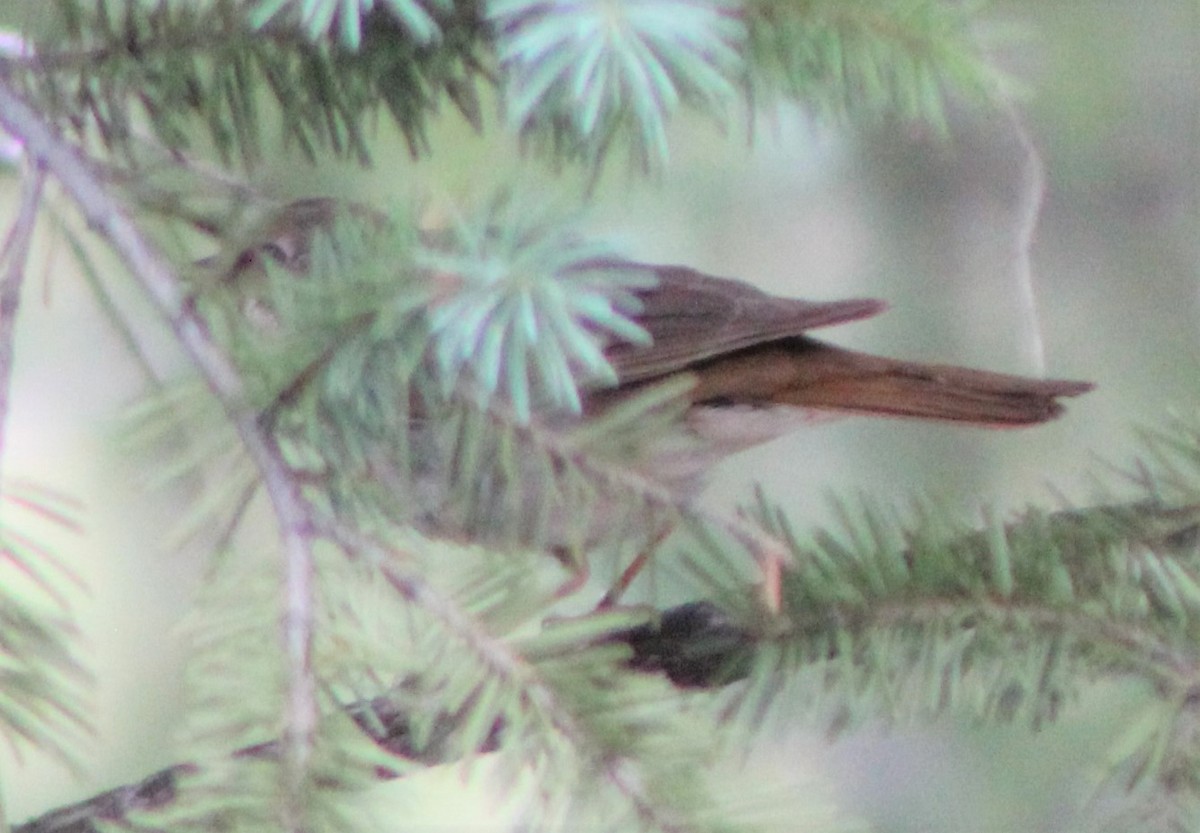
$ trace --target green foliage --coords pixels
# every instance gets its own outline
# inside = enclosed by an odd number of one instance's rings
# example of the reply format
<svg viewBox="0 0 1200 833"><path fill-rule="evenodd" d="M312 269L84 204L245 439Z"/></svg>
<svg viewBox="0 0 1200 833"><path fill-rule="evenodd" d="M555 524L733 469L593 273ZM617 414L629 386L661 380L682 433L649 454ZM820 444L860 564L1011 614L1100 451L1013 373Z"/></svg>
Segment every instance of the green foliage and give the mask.
<svg viewBox="0 0 1200 833"><path fill-rule="evenodd" d="M327 548L319 555L318 638L313 654L314 671L324 691L321 729L312 753L307 813L312 830L363 829L363 819L354 810L356 797L382 773L411 776L424 766L450 760L465 767L491 749L502 759L494 769L501 788L512 790L522 781L538 785L524 821L539 830L569 830L591 818L595 830L665 829L701 814L717 815L700 789L703 765L713 753L717 726L698 708L681 709L675 690L664 680L634 673L623 666L624 650L598 641L607 633L645 620L645 612L613 611L539 626L551 596L539 587L540 558L497 559L494 553L454 547L409 535L386 555L360 550L356 560ZM179 739L195 767L183 776L175 803L136 819L141 825L205 830L218 818L224 829L262 829L275 823L280 774L273 742L283 688L277 633L277 564L265 554L223 561L185 629L196 654L189 666L190 721ZM411 715L402 757L385 753L374 715L397 712ZM630 803L618 773L648 784L647 798ZM371 564L376 555L391 563Z"/></svg>
<svg viewBox="0 0 1200 833"><path fill-rule="evenodd" d="M78 629L70 614L69 585L80 586L80 581L29 529L37 517L57 528L78 531L69 500L28 483L8 484L3 499L9 510L24 510L20 525L7 518L0 539L0 733L13 746L27 744L49 752L65 764L75 767L77 744L91 726L86 714L86 690L92 679L77 650Z"/></svg>
<svg viewBox="0 0 1200 833"><path fill-rule="evenodd" d="M363 8L352 3L293 4L280 8L265 3L100 3L90 8L78 0L58 0L59 22L37 45L37 53L20 79L56 119L80 134L94 132L105 146L136 160L147 137L177 151L196 147L196 125L201 126L224 161L238 156L248 166L262 159L263 142L277 130L284 146L295 147L312 159L321 151L370 162L364 122L382 107L392 115L415 153L426 148L426 119L439 108L444 94L472 121L480 117L474 79L480 68L476 53L482 25L469 4L428 9L429 25L421 26L413 13L417 4L387 3L360 17L348 10ZM312 40L311 33L337 5L342 7L337 26L350 45L337 38ZM310 13L287 25L298 5ZM366 27L351 39L348 27ZM273 102L277 112L263 111L266 101ZM276 10L285 22L273 23Z"/></svg>
<svg viewBox="0 0 1200 833"><path fill-rule="evenodd" d="M752 76L752 89L766 95L783 95L800 100L819 114L835 118L845 114L894 113L903 118L942 125L947 91L974 100L993 101L1003 92L1007 82L994 66L979 59L981 46L977 23L978 3L948 3L937 0L782 0L747 0L748 50L758 69Z"/></svg>
<svg viewBox="0 0 1200 833"><path fill-rule="evenodd" d="M498 31L497 55L504 73L508 119L524 134L545 135L560 155L594 160L604 155L614 137L627 134L632 141L632 155L645 166L665 161L668 155L667 120L682 103L720 111L735 100L737 82L745 70L741 58L744 29L732 2L701 3L690 0L640 0L618 3L590 0L568 3L540 0L499 0L488 5L489 19Z"/></svg>
<svg viewBox="0 0 1200 833"><path fill-rule="evenodd" d="M426 124L448 99L478 129L483 129L479 87L498 86L507 125L558 160L580 160L597 170L614 147L626 147L641 167L657 167L669 158L669 122L686 107L726 124L746 90L754 103L785 95L824 117L885 112L940 123L947 95L994 101L1004 86L973 35L974 8L945 0L821 0L817 2L650 0L569 3L498 0L489 3L403 0L223 0L153 3L56 0L56 22L38 42L36 56L18 61L19 79L61 125L97 138L136 161L148 136L170 149L196 148L197 125L223 158L253 166L274 134L312 159L325 152L370 164L367 123L383 107L403 132L413 154L429 152Z"/></svg>
<svg viewBox="0 0 1200 833"><path fill-rule="evenodd" d="M1089 684L1102 679L1137 679L1152 693L1105 763L1109 786L1141 790L1140 807L1172 808L1173 818L1188 819L1200 786L1200 755L1196 755L1194 692L1200 622L1200 555L1195 546L1200 520L1200 431L1192 421L1149 435L1148 456L1162 462L1138 466L1139 501L1052 513L1034 510L1006 525L992 519L981 531L948 521L945 510L919 506L914 522L875 507L840 505L841 529L801 532L791 527L782 513L761 501L755 513L766 529L788 542L795 566L785 574L783 618L763 634L748 680L729 691L723 709L754 726L801 715L835 735L874 721L905 722L951 713L990 723L1022 722L1035 730L1060 716Z"/></svg>
<svg viewBox="0 0 1200 833"><path fill-rule="evenodd" d="M436 274L444 274L461 284L433 302L429 321L441 380L452 388L467 370L489 397L501 390L522 422L529 422L533 407L581 413L580 384L615 386L618 377L601 350L606 342L621 341L648 345L650 337L633 319L641 305L630 290L654 286L655 276L647 270L604 265L614 255L609 247L582 239L544 206L535 206L530 199L503 197L478 221L457 223L452 244L427 246L419 258L420 265Z"/></svg>
<svg viewBox="0 0 1200 833"><path fill-rule="evenodd" d="M641 447L660 438L676 414L686 381L651 391L589 425L576 427L580 384L601 385L614 377L596 341L645 337L629 318L639 303L629 290L646 286L651 276L638 268L616 269L606 246L582 242L570 219L519 208L522 203L505 197L449 231L416 239L403 219L338 212L333 227L316 231L302 253L289 260L274 242L245 250L257 254L251 265L239 265L236 279L204 278L198 300L216 336L242 363L259 407L270 413L295 465L322 473L332 512L385 524L413 524L534 547L566 546L576 553L629 529L606 527L622 514L639 517L634 528L648 524L653 513L673 512L660 487L629 488L638 478L603 461L635 460ZM169 396L146 411L151 423L171 421ZM329 202L288 207L289 223L311 208L327 218ZM228 257L211 265L218 274L231 268Z"/></svg>
<svg viewBox="0 0 1200 833"><path fill-rule="evenodd" d="M381 396L378 429L390 432L398 427L390 408L406 409L404 387L429 356L444 397L464 385L477 386L485 397L500 396L511 404L520 422L528 424L533 408L580 412L580 384L614 384L617 377L600 349L610 341L647 342L648 336L632 319L640 305L632 290L653 285L654 275L645 269L616 267L610 247L580 238L572 221L525 200L502 196L471 219L461 218L450 231L416 237L410 221L370 214L354 217L322 199L296 203L277 213L247 249L234 243L232 250L255 262L233 263L228 257L211 262L211 276L199 284L221 287L202 296L219 318L219 337L256 366L248 369L273 394L333 349L330 380L333 396L349 397L363 385L364 363L383 350L389 362L401 358L409 366L383 368L377 390L398 384L395 396ZM295 228L304 233L303 252L284 252L273 234L292 236ZM349 338L357 345L341 349ZM246 328L247 317L258 326Z"/></svg>
<svg viewBox="0 0 1200 833"><path fill-rule="evenodd" d="M385 110L415 153L428 153L427 120L449 101L481 130L480 88L497 87L507 128L554 162L582 161L594 174L621 145L643 169L668 159L671 121L689 107L724 123L740 99L795 98L821 117L885 113L939 122L949 95L989 100L1002 86L975 40L973 6L932 0L456 2L445 0L213 0L203 3L58 1L56 22L31 57L0 59L0 69L104 171L113 190L147 217L209 235L219 251L199 264L179 253L176 265L187 314L238 370L246 401L220 402L194 384L166 386L130 411L131 434L154 451L155 485L197 475L187 529L213 532L219 554L191 624L190 707L179 754L193 763L175 804L144 822L197 829L266 829L278 823L284 774L277 739L289 702L276 553L229 549L260 482L228 416L251 408L307 515L292 533L311 545L311 673L320 690L318 723L304 774L305 820L312 831L354 828L361 791L378 779L497 756L503 789L530 782L528 829L727 830L745 820L710 801L712 763L769 718L801 715L837 734L870 720L896 721L956 714L1037 728L1061 715L1087 681L1120 676L1146 680L1156 699L1112 757L1112 770L1182 806L1200 791L1193 724L1200 567L1194 545L1200 501L1200 442L1186 425L1153 441L1164 463L1132 503L966 526L927 506L915 521L845 503L840 530L802 533L763 501L751 521L708 518L645 471L645 448L677 442L688 378L676 379L581 423L580 390L613 381L604 345L642 340L636 294L652 277L618 261L545 198L496 197L446 229L429 230L408 206L385 213L314 198L277 210L249 182L261 158L297 147L313 160L344 156L372 164L371 119ZM587 577L620 573L631 557L682 525L675 547L698 598L720 602L729 626L678 656L736 653L717 673L688 677L695 688L728 684L723 692L687 692L630 664L631 645L612 637L652 622L653 611L596 611L571 619L579 599L561 597ZM9 734L63 753L79 715L69 621L32 615L15 596L0 596L3 662L19 669L0 697L0 718ZM7 555L51 598L58 585L34 572L46 558L6 530ZM790 553L778 611L760 603L772 545ZM409 717L402 746L383 732L379 709ZM146 184L164 159L188 186ZM190 164L211 154L223 163L215 177Z"/></svg>
<svg viewBox="0 0 1200 833"><path fill-rule="evenodd" d="M282 776L274 741L278 733L280 702L286 699L282 646L278 636L277 592L279 563L267 553L258 558L226 559L212 573L200 600L183 625L193 652L188 669L189 719L178 735L191 766L180 778L178 800L161 809L141 814L135 821L155 828L211 830L215 819L227 830L264 830L277 825ZM406 762L386 753L358 728L327 694L307 773L305 823L312 830L364 829L355 810L362 791L375 782L378 771L404 771ZM334 606L353 595L355 576L341 557L321 564L334 596L327 601ZM323 654L336 653L337 630L325 632L335 644L323 642L316 648ZM321 677L332 687L337 681L322 671ZM232 757L230 749L242 750Z"/></svg>
<svg viewBox="0 0 1200 833"><path fill-rule="evenodd" d="M180 515L165 544L173 550L200 539L221 552L243 518L249 502L260 487L257 471L238 440L223 410L206 386L193 378L160 387L126 409L115 433L119 446L137 462L146 479L140 485L151 493L182 485L191 486L187 511Z"/></svg>
<svg viewBox="0 0 1200 833"><path fill-rule="evenodd" d="M339 39L344 47L353 50L361 47L364 29L368 24L368 16L376 7L376 0L326 0L320 3L309 0L260 0L252 6L250 21L254 29L261 30L277 19L298 25L312 41ZM435 17L420 3L403 0L380 0L379 7L397 21L415 43L425 45L440 39L442 31ZM452 4L447 0L436 0L430 4L440 12L447 12Z"/></svg>

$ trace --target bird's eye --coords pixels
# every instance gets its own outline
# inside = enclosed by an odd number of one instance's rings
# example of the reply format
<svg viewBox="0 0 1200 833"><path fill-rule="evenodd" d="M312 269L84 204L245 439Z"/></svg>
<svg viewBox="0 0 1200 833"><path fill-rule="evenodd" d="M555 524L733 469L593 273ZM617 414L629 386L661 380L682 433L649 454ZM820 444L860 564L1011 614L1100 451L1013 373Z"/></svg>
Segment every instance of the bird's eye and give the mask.
<svg viewBox="0 0 1200 833"><path fill-rule="evenodd" d="M257 258L255 249L246 249L239 253L230 270L235 273L243 271L253 265Z"/></svg>

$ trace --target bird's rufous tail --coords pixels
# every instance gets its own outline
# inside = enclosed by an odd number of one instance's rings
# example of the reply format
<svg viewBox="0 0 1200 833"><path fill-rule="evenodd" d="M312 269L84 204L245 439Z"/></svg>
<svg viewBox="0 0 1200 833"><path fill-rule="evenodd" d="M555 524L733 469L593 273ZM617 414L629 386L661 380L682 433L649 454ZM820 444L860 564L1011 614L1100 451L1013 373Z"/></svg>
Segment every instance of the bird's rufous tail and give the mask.
<svg viewBox="0 0 1200 833"><path fill-rule="evenodd" d="M1058 398L1080 395L1094 388L1089 382L1031 378L953 366L903 361L850 351L806 337L796 337L725 355L698 368L695 400L717 406L734 403L790 405L813 411L873 414L936 420L998 427L1032 425L1052 419L1063 410Z"/></svg>
<svg viewBox="0 0 1200 833"><path fill-rule="evenodd" d="M780 393L789 404L841 411L938 420L997 427L1016 427L1044 422L1058 416L1063 408L1058 398L1081 395L1095 387L1089 382L1031 378L946 365L935 365L881 358L820 344L822 355L816 365L824 369L806 384L797 384Z"/></svg>

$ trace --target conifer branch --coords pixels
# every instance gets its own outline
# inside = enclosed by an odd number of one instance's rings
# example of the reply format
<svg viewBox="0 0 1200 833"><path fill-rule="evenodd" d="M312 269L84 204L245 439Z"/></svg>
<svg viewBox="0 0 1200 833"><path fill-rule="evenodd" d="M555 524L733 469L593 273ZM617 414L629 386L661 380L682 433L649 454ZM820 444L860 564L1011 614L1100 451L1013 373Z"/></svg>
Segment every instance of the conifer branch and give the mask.
<svg viewBox="0 0 1200 833"><path fill-rule="evenodd" d="M431 765L450 762L456 754L484 754L498 749L508 728L504 720L494 722L475 750L463 750L448 741L469 717L469 709L438 714L419 739L413 723L425 723L429 717L412 714L396 707L397 698L389 694L345 706L345 710L371 739L390 754ZM101 833L107 824L128 824L133 816L169 806L177 798L180 782L195 771L194 763L172 765L141 780L96 795L68 807L59 808L15 826L12 833ZM694 640L693 655L715 632L737 639L748 639L748 634L733 628L714 607L705 604L684 606L664 612L657 623L612 634L612 641L630 646L629 666L641 670L656 670L688 650L687 640ZM418 577L392 574L398 590L415 599L429 602L436 594ZM685 685L695 685L722 665L724 657L716 656L679 671ZM240 758L277 758L281 751L278 743L268 741L232 753ZM364 553L376 546L349 532L326 528L323 532L342 537L349 534L355 548ZM653 818L656 811L630 785L631 796L641 804L639 811ZM380 779L400 777L398 772L385 768L376 770ZM484 648L494 660L508 664L493 645ZM677 829L667 822L657 829ZM465 624L465 631L478 630ZM477 638L491 641L485 634Z"/></svg>
<svg viewBox="0 0 1200 833"><path fill-rule="evenodd" d="M93 11L77 0L60 0L63 29L32 53L2 64L31 77L38 99L75 131L92 126L109 148L127 149L133 126L143 114L170 147L187 147L196 121L202 122L223 158L260 159L264 122L254 90L268 89L281 116L285 139L313 159L320 150L369 163L366 118L382 106L400 127L414 156L429 151L425 123L447 98L477 130L484 124L477 86L499 89L510 126L560 160L580 160L597 172L614 147L624 145L643 167L657 167L668 158L668 123L687 107L725 126L740 92L767 89L798 101L823 116L884 111L941 124L949 94L992 103L1005 83L984 54L970 26L975 10L947 0L829 0L800 3L667 0L615 5L582 1L565 5L528 0L481 3L399 0L370 4L332 0L299 4L278 0L255 4L116 4ZM103 66L105 86L90 83Z"/></svg>
<svg viewBox="0 0 1200 833"><path fill-rule="evenodd" d="M689 830L688 801L661 787L671 766L690 777L704 767L673 722L685 700L663 680L758 705L784 699L777 684L806 674L839 704L900 694L898 707L940 712L964 704L953 682L994 671L986 698L1045 658L1034 691L1038 715L1053 717L1058 694L1086 676L1136 675L1151 682L1171 713L1158 786L1200 783L1187 733L1200 683L1200 565L1176 545L1197 536L1197 498L1029 517L979 532L885 528L869 516L844 545L829 534L801 543L784 524L713 518L602 451L631 448L667 420L647 419L624 434L599 421L571 434L538 419L524 374L533 365L548 383L576 383L571 370L601 352L590 340L571 336L522 348L513 326L480 338L478 325L517 296L488 307L485 289L440 310L417 290L352 335L336 328L370 316L388 290L335 263L326 279L267 273L264 301L287 324L289 294L303 335L350 337L318 358L265 417L255 401L302 358L251 331L242 297L189 295L180 276L126 212L132 202L229 242L238 223L203 217L194 191L181 198L140 181L147 144L156 144L151 172L206 174L182 156L201 125L222 161L261 159L267 125L279 122L285 150L370 161L370 117L389 112L414 154L426 152L425 121L449 99L477 129L481 123L477 85L498 88L514 133L545 142L556 159L582 159L598 171L610 148L623 142L646 168L667 158L669 121L687 107L720 121L741 94L769 88L825 114L878 109L938 123L949 93L990 101L1003 85L974 38L972 7L950 0L641 0L635 3L525 0L245 0L199 4L59 0L60 26L32 54L0 58L0 122L23 141L34 167L12 249L28 244L44 175L56 176L91 227L108 240L160 311L225 410L267 491L283 541L282 581L262 581L237 602L267 600L229 628L241 647L265 630L258 615L279 594L281 651L268 644L254 670L284 668L285 691L238 710L235 695L260 683L218 638L204 669L233 670L226 688L187 714L203 726L183 763L142 781L25 823L20 833L91 832L102 819L134 826L136 811L178 805L187 824L209 825L211 810L262 799L246 816L296 833L346 827L315 822L322 787L351 796L364 779L401 777L405 762L337 769L354 751L335 730L351 723L391 754L429 765L494 751L572 765L643 828ZM769 610L727 612L704 600L650 615L607 610L555 628L540 607L479 603L442 590L437 575L371 537L375 521L389 531L465 507L463 525L529 527L538 549L567 539L582 550L629 535L628 527L692 522L701 553L691 561L712 596L747 594L711 569L730 547L703 539L714 526L746 547L763 565ZM412 642L437 638L437 656L329 658L342 640L337 597L314 558L328 552L392 590L389 612L411 616ZM408 408L422 383L436 389L431 445L444 459L418 461L450 482L425 505L428 482L398 483L420 425ZM1042 193L1040 163L1022 131L1030 168L1015 240L1024 274ZM5 411L16 279L0 287L0 455ZM243 790L223 764L244 759L270 782ZM534 253L549 276L571 246L554 237ZM483 225L482 242L521 225L512 213ZM596 307L597 296L559 305L559 320ZM418 367L439 338L450 344L439 367ZM565 508L578 535L556 536L554 511ZM490 390L478 398L453 387L459 373ZM387 327L400 314L427 318L410 331ZM466 258L490 273L496 258L482 248ZM303 483L296 457L329 477ZM218 174L230 194L250 194L233 175ZM338 247L317 245L303 254L317 261ZM98 145L110 155L103 163L80 150ZM516 618L534 634L499 630ZM201 797L185 802L185 775ZM542 792L576 790L566 779ZM61 633L37 634L56 649Z"/></svg>
<svg viewBox="0 0 1200 833"><path fill-rule="evenodd" d="M226 410L241 439L259 469L276 514L284 551L285 562L283 635L288 666L288 698L284 724L285 778L284 829L298 833L303 827L301 820L306 766L316 729L317 705L311 666L312 620L312 557L307 518L300 492L273 439L260 428L257 415L245 405L245 389L236 367L209 337L204 322L199 319L165 257L148 241L106 190L102 181L82 155L58 136L45 120L13 90L6 75L0 75L0 124L25 143L27 155L59 180L92 228L105 237L121 257L162 314Z"/></svg>
<svg viewBox="0 0 1200 833"><path fill-rule="evenodd" d="M59 125L82 135L92 130L108 149L128 155L136 124L144 120L169 148L182 149L191 145L197 122L203 125L224 160L259 161L265 125L257 90L269 91L281 116L285 140L313 159L319 149L368 163L370 158L364 125L368 116L383 106L403 132L414 154L428 150L424 124L446 95L474 125L481 123L475 79L488 76L483 62L476 55L485 30L474 3L439 4L431 10L440 38L415 37L405 18L379 7L361 17L360 41L349 45L336 34L318 39L293 23L262 20L247 4L163 4L115 3L89 8L76 0L59 2L60 29L33 53L0 63ZM105 84L93 83L102 66Z"/></svg>
<svg viewBox="0 0 1200 833"><path fill-rule="evenodd" d="M0 468L4 459L7 419L9 411L11 377L15 355L15 331L27 258L41 203L46 171L36 163L24 180L22 194L17 216L10 227L0 254L0 264L6 265L0 286Z"/></svg>
<svg viewBox="0 0 1200 833"><path fill-rule="evenodd" d="M321 534L334 541L348 553L357 555L376 565L387 582L407 601L431 613L488 666L492 676L505 685L519 689L524 710L532 712L545 723L538 734L548 731L566 737L579 749L587 749L591 744L587 730L571 712L554 687L539 677L535 668L508 644L492 635L436 591L422 575L403 567L396 555L340 523L334 521L317 525ZM683 830L652 799L641 784L630 780L619 758L605 754L598 765L608 782L622 793L641 820L666 833ZM507 727L505 715L501 711L490 723L483 745L461 753L472 754L490 749ZM439 715L435 723L448 731L472 719L465 705L464 712L456 717ZM384 735L407 736L408 732L394 722ZM405 714L403 721L413 719Z"/></svg>
<svg viewBox="0 0 1200 833"><path fill-rule="evenodd" d="M1009 601L913 598L859 608L795 611L787 633L764 634L735 622L708 602L690 603L663 612L654 622L610 633L604 640L629 647L626 665L641 672L664 673L679 687L717 689L745 679L752 671L754 652L773 641L801 639L806 632L822 633L832 617L866 639L873 630L884 632L915 625L959 621L973 629L988 621L1003 631L1017 624L1016 639L1031 632L1072 637L1088 656L1100 659L1095 669L1102 673L1132 673L1153 682L1163 700L1180 702L1185 710L1194 708L1189 699L1200 679L1200 655L1155 632L1153 625L1013 599ZM433 722L432 740L413 744L412 721L419 718L396 707L394 698L387 695L345 707L361 728L388 752L428 764L448 762L448 755L490 752L503 744L508 725L502 718L494 721L476 749L467 751L445 742L468 717L469 710L439 714ZM192 768L187 764L170 767L146 779L47 814L17 827L15 833L91 833L96 818L119 822L132 812L162 807L174 800L176 782ZM1144 504L1126 504L1057 513L1046 520L1053 527L1086 536L1095 531L1095 515L1142 522L1136 535L1126 526L1131 541L1168 548L1194 533L1200 522L1200 507L1153 509ZM510 673L520 672L511 650L437 602L446 621L457 622L459 633L474 639L480 650ZM317 532L366 557L396 564L393 554L376 552L377 545L342 527L322 526ZM421 577L400 571L388 578L400 593L427 606L438 599ZM963 554L986 548L987 532L968 534L949 546ZM268 743L238 751L237 756L279 756L279 744ZM833 645L822 661L838 660L840 648ZM1020 536L1020 524L1008 528L1009 537ZM379 770L380 778L397 777L395 771Z"/></svg>

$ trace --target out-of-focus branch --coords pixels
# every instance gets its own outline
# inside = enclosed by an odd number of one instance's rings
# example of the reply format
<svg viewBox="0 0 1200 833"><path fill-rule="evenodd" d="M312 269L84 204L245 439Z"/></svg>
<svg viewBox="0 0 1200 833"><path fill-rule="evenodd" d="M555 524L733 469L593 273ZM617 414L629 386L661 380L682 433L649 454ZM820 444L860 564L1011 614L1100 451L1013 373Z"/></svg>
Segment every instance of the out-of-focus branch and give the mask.
<svg viewBox="0 0 1200 833"><path fill-rule="evenodd" d="M0 289L0 464L4 458L7 421L10 402L10 384L15 352L15 331L28 254L40 206L45 178L45 170L35 162L32 172L24 180L21 201L17 216L9 230L0 257L0 262L6 265Z"/></svg>
<svg viewBox="0 0 1200 833"><path fill-rule="evenodd" d="M297 831L303 828L304 784L317 722L315 686L311 669L312 613L312 556L306 508L299 490L272 437L260 427L256 413L246 405L244 384L233 362L209 336L206 326L189 303L176 273L165 257L144 235L106 188L103 179L76 148L62 138L11 86L6 75L0 73L0 124L23 143L29 159L56 177L94 231L109 242L162 313L212 390L217 394L261 474L277 518L284 550L283 611L282 633L288 672L288 694L282 740L286 790L281 819L284 830Z"/></svg>
<svg viewBox="0 0 1200 833"><path fill-rule="evenodd" d="M510 679L524 678L522 698L533 709L537 711L561 734L581 741L582 732L575 714L562 706L556 690L539 679L526 677L521 671L522 659L512 648L477 625L451 602L441 597L421 575L401 567L386 549L342 524L334 521L326 523L317 522L316 531L347 551L379 565L382 576L401 597L431 613L446 626L448 631L464 641L473 653L500 677ZM612 761L604 763L601 771L606 779L621 791L639 817L653 823L654 829L673 830L675 825L664 818L641 784L630 782ZM466 714L450 715L443 713L437 716L437 728L451 732L466 719ZM492 725L484 745L489 748L505 726ZM407 736L408 715L403 715L402 733Z"/></svg>
<svg viewBox="0 0 1200 833"><path fill-rule="evenodd" d="M1011 126L1023 156L1022 182L1015 220L1013 243L1013 273L1023 318L1022 325L1026 338L1025 345L1035 371L1043 375L1046 371L1046 352L1037 300L1036 283L1032 259L1032 250L1046 193L1046 175L1043 160L1022 118L1011 101L1004 100L1002 110Z"/></svg>
<svg viewBox="0 0 1200 833"><path fill-rule="evenodd" d="M273 436L246 402L244 384L234 364L210 336L207 327L189 302L173 269L161 252L144 236L116 199L107 191L104 179L79 151L63 139L9 84L0 70L0 124L24 142L29 156L58 178L92 228L106 238L166 318L173 331L223 405L257 467L275 510L284 552L282 639L286 657L288 684L282 733L272 748L283 769L284 792L280 820L284 831L303 830L309 765L319 719L311 663L313 615L313 539L324 534L316 526L309 507ZM574 717L558 706L552 690L538 684L529 690L536 707L549 714L562 732L575 734ZM640 814L652 817L656 811L639 786L625 784L614 766L608 776L625 791ZM423 607L438 607L424 583L404 580L393 585Z"/></svg>
<svg viewBox="0 0 1200 833"><path fill-rule="evenodd" d="M611 641L627 644L632 649L628 665L641 670L665 672L677 684L687 687L715 687L745 675L745 664L731 662L746 653L754 641L753 635L731 623L719 609L706 602L683 605L664 612L655 623L611 634ZM99 833L103 822L120 824L136 813L165 807L175 800L181 778L195 770L192 764L178 764L160 771L136 783L125 785L14 826L13 833ZM457 713L441 713L431 722L422 715L412 715L397 705L397 697L384 696L346 706L346 711L385 751L427 764L447 762L452 746L445 743L469 715L469 702ZM272 757L280 755L280 743L265 743L235 752L236 757ZM497 749L506 727L498 722L490 731L477 752L484 753ZM381 780L396 777L395 771L379 770ZM421 725L419 746L414 734L414 725Z"/></svg>
<svg viewBox="0 0 1200 833"><path fill-rule="evenodd" d="M758 647L767 636L741 625L712 603L700 601L668 609L650 623L610 633L604 641L629 646L628 667L647 673L663 673L678 687L715 690L746 677ZM1107 645L1135 659L1126 669L1178 690L1195 676L1195 657L1186 657L1138 624L1029 605L1019 612L1047 629L1068 632L1097 644ZM406 712L400 704L402 697L387 696L348 705L345 711L382 747L393 754L430 764L449 762L447 756L461 747L448 742L469 712L441 713L433 720ZM96 820L119 821L134 811L165 806L175 799L177 780L192 769L183 763L136 782L15 826L14 833L91 833L99 830ZM1196 507L1165 507L1143 502L1057 512L1046 520L1067 530L1088 525L1087 515L1106 515L1113 524L1128 525L1129 540L1166 549L1192 542L1200 529L1200 510ZM914 621L914 613L930 618L942 618L954 605L917 601L876 606L859 626L887 628ZM954 543L965 558L987 546L987 532L968 533ZM1018 612L1015 604L985 604L980 610L1000 622ZM501 744L506 727L497 721L476 752L489 752ZM239 756L274 756L280 754L279 743L267 743L233 753ZM812 621L794 620L793 636L811 627L824 630L829 624L821 612L814 612ZM322 529L319 533L355 548L368 546L363 540L341 540ZM416 723L428 730L419 746L412 735ZM393 771L380 770L379 778L397 777ZM420 594L417 584L404 592Z"/></svg>

